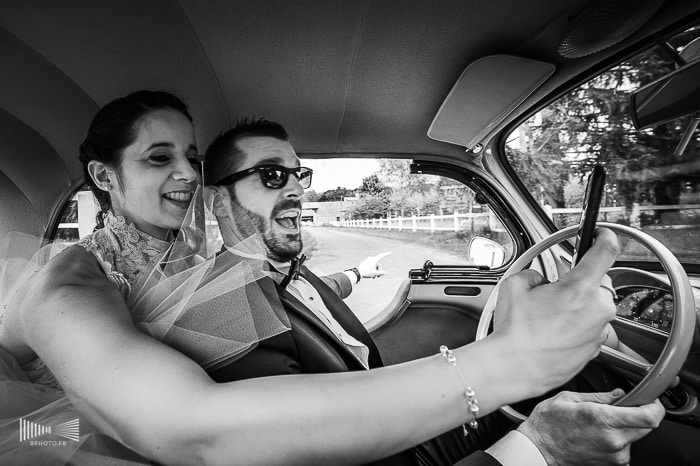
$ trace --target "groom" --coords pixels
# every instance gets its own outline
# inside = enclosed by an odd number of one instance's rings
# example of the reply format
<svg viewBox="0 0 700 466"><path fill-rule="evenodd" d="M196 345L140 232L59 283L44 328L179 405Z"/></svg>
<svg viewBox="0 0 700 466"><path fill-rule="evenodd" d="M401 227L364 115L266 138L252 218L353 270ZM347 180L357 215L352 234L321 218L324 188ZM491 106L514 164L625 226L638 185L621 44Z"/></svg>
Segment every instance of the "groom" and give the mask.
<svg viewBox="0 0 700 466"><path fill-rule="evenodd" d="M301 224L301 197L311 181L311 170L302 167L283 126L266 120L243 121L217 138L207 150L204 166L205 183L225 187L237 212L245 212L264 241L268 262L273 269L294 278L274 283L275 296L269 296L270 302L281 302L290 319L291 331L263 341L253 350L228 366L209 373L218 382L282 374L343 372L383 366L381 356L367 331L341 299L343 287L351 285L350 273L328 277L325 281L298 264L297 257L302 251ZM607 405L614 399L612 394L589 394L565 393L541 403L526 424L529 435L522 434L521 429L509 433L486 452L477 452L462 461L459 465L546 465L545 457L560 464L587 464L600 459L621 461L629 452L629 444L640 436L650 421L643 418L646 414L636 408L618 408ZM477 442L498 439L507 429L495 413L478 420L489 429L486 435L470 435L468 449L484 448ZM414 451L382 460L381 465L416 465ZM422 453L434 454L429 442L416 448ZM613 428L628 425L631 416L637 428ZM441 455L446 451L437 441L437 449ZM292 274L289 269L298 267L300 274Z"/></svg>
<svg viewBox="0 0 700 466"><path fill-rule="evenodd" d="M378 350L365 328L343 301L361 279L378 276L384 273L379 267L381 256L369 257L356 268L321 278L309 271L297 258L302 250L301 225L301 198L311 181L311 170L299 166L299 161L282 126L266 120L245 121L216 139L207 150L204 166L206 183L225 187L231 198L238 229L251 228L262 236L269 265L288 280L277 280L275 291L278 296L271 297L270 302L281 302L291 322L291 331L260 342L255 349L234 363L210 374L217 381L227 381L278 374L297 373L322 373L369 369L383 365ZM252 225L239 225L245 216ZM298 269L299 274L290 274L290 269Z"/></svg>

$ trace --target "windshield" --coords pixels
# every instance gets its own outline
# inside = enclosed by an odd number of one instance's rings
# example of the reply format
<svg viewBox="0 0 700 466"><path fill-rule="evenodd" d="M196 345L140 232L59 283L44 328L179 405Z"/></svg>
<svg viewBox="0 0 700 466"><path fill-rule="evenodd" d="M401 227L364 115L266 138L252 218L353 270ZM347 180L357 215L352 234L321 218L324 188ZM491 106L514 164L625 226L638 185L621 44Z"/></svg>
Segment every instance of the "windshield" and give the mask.
<svg viewBox="0 0 700 466"><path fill-rule="evenodd" d="M640 54L605 72L570 92L533 115L508 136L505 149L508 160L526 187L558 228L578 224L588 175L596 162L604 165L607 171L607 180L598 220L629 225L642 230L661 240L684 263L700 263L700 131L693 132L685 150L679 151L679 144L693 117L687 117L642 130L635 129L630 114L630 93L674 70L676 65L670 54L658 46ZM655 260L643 247L631 241L623 241L623 253L619 259L636 261ZM672 49L679 50L700 35L700 28L694 27L669 40Z"/></svg>

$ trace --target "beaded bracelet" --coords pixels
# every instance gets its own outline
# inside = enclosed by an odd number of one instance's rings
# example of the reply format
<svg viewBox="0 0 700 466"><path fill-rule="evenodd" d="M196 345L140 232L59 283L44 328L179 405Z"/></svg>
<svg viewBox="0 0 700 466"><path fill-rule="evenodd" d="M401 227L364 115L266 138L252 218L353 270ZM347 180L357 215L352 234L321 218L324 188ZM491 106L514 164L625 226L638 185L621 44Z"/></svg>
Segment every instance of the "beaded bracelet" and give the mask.
<svg viewBox="0 0 700 466"><path fill-rule="evenodd" d="M469 427L473 429L478 429L478 423L477 419L479 411L478 401L476 399L474 390L468 385L464 376L461 370L457 364L457 358L447 346L441 344L440 349L441 355L445 358L448 363L456 368L466 388L464 394L469 412L473 414L474 418L468 422ZM462 425L464 437L468 436L468 432L466 425Z"/></svg>

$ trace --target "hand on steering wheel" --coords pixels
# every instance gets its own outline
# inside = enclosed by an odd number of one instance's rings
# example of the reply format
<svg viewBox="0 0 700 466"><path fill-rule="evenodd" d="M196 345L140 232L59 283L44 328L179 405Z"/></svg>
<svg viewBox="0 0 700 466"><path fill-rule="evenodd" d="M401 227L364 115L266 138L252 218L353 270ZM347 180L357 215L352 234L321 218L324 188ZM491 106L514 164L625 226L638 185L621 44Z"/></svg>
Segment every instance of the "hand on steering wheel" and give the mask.
<svg viewBox="0 0 700 466"><path fill-rule="evenodd" d="M674 299L674 318L668 340L660 356L654 364L645 363L618 350L602 345L599 359L609 365L613 365L639 376L641 380L636 387L613 404L623 406L637 406L651 402L666 390L674 381L686 358L691 344L696 322L694 298L691 286L686 273L676 258L666 247L653 237L636 229L618 224L598 223L599 227L608 228L616 233L636 240L656 255L669 277ZM495 311L499 288L503 280L523 270L539 255L551 247L575 235L578 227L573 226L554 233L534 246L517 259L505 274L490 296L482 312L476 335L476 341L486 337ZM525 416L506 405L503 410L508 416L516 420L525 420Z"/></svg>

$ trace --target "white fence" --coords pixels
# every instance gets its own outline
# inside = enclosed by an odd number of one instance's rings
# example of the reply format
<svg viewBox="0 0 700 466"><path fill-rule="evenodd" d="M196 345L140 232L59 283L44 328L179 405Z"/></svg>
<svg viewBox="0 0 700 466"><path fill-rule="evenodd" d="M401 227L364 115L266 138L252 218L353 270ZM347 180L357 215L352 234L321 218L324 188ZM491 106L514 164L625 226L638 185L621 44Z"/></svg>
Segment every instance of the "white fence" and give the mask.
<svg viewBox="0 0 700 466"><path fill-rule="evenodd" d="M341 226L351 228L363 228L392 230L427 231L431 232L444 231L474 230L477 225L487 226L490 231L503 231L503 227L500 221L492 211L478 213L461 213L457 212L447 215L414 216L406 217L390 217L359 220L346 220L341 222ZM628 214L625 207L606 207L600 208L598 220L604 222L617 222L622 218L629 218L630 226L641 228L640 216L644 212L662 211L667 212L677 212L686 215L690 213L699 219L695 223L700 223L700 204L665 206L641 206L635 203ZM548 215L557 225L564 226L578 222L581 214L581 208L566 208L554 209L549 206L545 206L545 210ZM664 225L670 229L683 225Z"/></svg>
<svg viewBox="0 0 700 466"><path fill-rule="evenodd" d="M686 228L688 224L697 225L700 223L700 204L641 206L635 202L629 211L624 207L602 207L599 211L598 221L617 223L621 219L625 218L629 220L629 225L635 228L641 228L641 217L643 213L662 212L668 214L675 214L678 218L671 220L661 222L661 226L666 229ZM551 219L559 226L567 226L580 220L581 208L570 208L552 209L551 206L545 206L545 210Z"/></svg>
<svg viewBox="0 0 700 466"><path fill-rule="evenodd" d="M491 211L478 213L461 213L457 212L447 215L414 216L408 217L392 217L369 219L346 220L341 222L341 226L351 228L367 228L376 229L421 231L457 231L467 229L473 230L476 225L481 225L488 226L491 231L504 231L500 221Z"/></svg>
<svg viewBox="0 0 700 466"><path fill-rule="evenodd" d="M346 220L339 222L341 226L351 228L361 228L418 231L450 231L469 230L474 231L475 227L487 228L491 231L505 231L497 215L490 211L475 213L461 213L457 212L447 215L414 216L406 217L390 217L360 220ZM676 212L685 216L689 215L695 217L694 225L700 224L700 204L665 206L641 206L634 204L628 216L625 207L604 207L600 209L598 220L605 222L616 222L623 218L629 217L630 225L637 228L641 228L640 217L643 212L663 211L668 212ZM581 208L566 208L554 209L549 206L545 206L545 210L549 216L557 225L565 226L579 221ZM80 238L91 232L94 227L94 207L87 216L82 210L83 205L79 205L81 223L60 223L58 229L80 229ZM674 225L663 225L669 229L685 227L684 222L674 222ZM90 206L95 205L91 201Z"/></svg>

